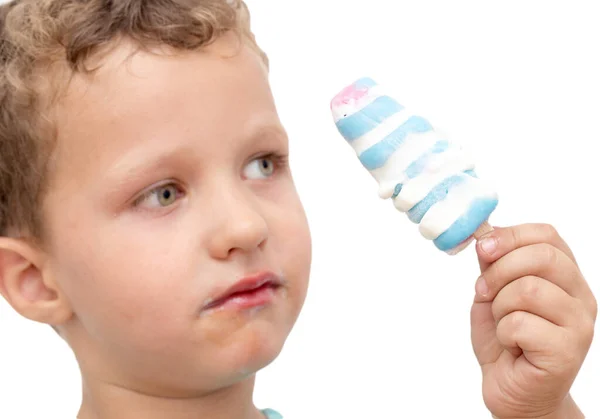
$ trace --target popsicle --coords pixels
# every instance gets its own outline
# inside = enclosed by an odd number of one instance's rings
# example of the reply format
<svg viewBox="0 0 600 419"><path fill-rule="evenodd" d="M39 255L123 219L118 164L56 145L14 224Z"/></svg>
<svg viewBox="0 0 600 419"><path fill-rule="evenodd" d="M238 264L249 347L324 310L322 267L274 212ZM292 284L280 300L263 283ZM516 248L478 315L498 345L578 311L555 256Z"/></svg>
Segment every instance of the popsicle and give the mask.
<svg viewBox="0 0 600 419"><path fill-rule="evenodd" d="M379 185L379 196L384 199L391 199L398 210L406 214L412 222L418 224L421 235L431 241L439 249L451 255L455 255L467 247L472 241L491 231L488 220L498 203L498 195L491 185L477 177L473 160L457 145L449 142L423 117L413 114L387 93L385 89L370 78L361 78L338 93L331 102L331 109L337 129L356 153L364 168L372 175Z"/></svg>

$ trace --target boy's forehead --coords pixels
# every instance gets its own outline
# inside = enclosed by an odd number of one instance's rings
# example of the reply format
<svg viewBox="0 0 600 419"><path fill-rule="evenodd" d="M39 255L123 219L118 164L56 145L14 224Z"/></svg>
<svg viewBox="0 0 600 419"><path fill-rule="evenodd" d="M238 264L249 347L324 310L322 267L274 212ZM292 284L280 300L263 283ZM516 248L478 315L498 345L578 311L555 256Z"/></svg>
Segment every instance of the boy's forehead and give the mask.
<svg viewBox="0 0 600 419"><path fill-rule="evenodd" d="M165 142L171 143L196 141L200 138L234 140L245 132L257 129L257 125L278 125L279 121L269 86L266 66L255 52L231 39L223 38L200 51L191 52L155 51L140 51L132 42L120 44L101 60L97 71L89 74L76 74L57 111L58 154L76 155L78 166L85 167L97 162L102 155L119 154L127 144L148 146L157 145L162 147ZM56 163L59 167L64 161Z"/></svg>
<svg viewBox="0 0 600 419"><path fill-rule="evenodd" d="M274 108L266 68L256 53L246 47L237 48L237 43L224 37L200 51L188 52L178 52L154 50L150 52L140 51L134 44L123 42L106 55L97 71L89 74L75 74L58 109L59 128L64 132L79 128L85 129L93 123L112 125L125 121L147 123L152 116L161 119L180 116L227 112L234 116L249 102L259 111L265 108ZM236 98L233 108L227 98ZM188 109L191 104L199 109ZM219 106L228 107L222 110Z"/></svg>
<svg viewBox="0 0 600 419"><path fill-rule="evenodd" d="M75 107L81 111L91 107L94 111L106 105L112 109L122 104L126 108L129 101L158 99L172 96L179 93L189 94L195 89L200 90L207 96L211 93L223 94L217 90L227 86L214 83L215 79L229 78L246 80L250 83L260 83L270 94L266 67L257 54L243 43L238 42L233 36L225 36L197 51L177 51L163 47L158 47L142 49L132 41L123 40L90 60L87 67L97 69L90 73L74 73L62 102L65 108Z"/></svg>

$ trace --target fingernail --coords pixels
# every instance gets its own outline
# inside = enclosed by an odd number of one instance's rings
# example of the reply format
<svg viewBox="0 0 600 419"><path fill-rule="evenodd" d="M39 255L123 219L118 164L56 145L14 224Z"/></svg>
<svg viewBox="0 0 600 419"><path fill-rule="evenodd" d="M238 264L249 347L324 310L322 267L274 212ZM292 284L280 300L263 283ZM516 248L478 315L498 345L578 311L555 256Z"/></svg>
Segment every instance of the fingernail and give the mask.
<svg viewBox="0 0 600 419"><path fill-rule="evenodd" d="M497 245L497 240L493 237L489 237L482 239L480 242L480 246L483 251L489 255L491 255L496 251Z"/></svg>
<svg viewBox="0 0 600 419"><path fill-rule="evenodd" d="M483 276L482 276L477 279L475 287L476 289L477 294L484 297L488 294L489 290L488 286Z"/></svg>

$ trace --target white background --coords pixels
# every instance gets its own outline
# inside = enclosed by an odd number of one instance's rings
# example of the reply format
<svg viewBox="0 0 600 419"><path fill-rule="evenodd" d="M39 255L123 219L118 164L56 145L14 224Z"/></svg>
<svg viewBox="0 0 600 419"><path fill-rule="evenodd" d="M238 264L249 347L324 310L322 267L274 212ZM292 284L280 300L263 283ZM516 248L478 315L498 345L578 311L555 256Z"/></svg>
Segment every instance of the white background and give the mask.
<svg viewBox="0 0 600 419"><path fill-rule="evenodd" d="M581 267L596 294L600 297L600 269L597 264L598 237L596 180L600 178L597 151L600 144L600 65L598 59L600 31L594 1L503 1L306 0L300 1L248 0L258 41L271 57L272 83L281 116L291 136L293 170L310 220L314 243L314 265L306 306L280 358L258 376L256 404L281 410L286 419L331 418L489 418L480 394L480 372L470 346L469 311L478 270L473 247L454 258L437 251L391 203L378 199L375 183L336 131L329 113L329 101L341 88L362 76L370 76L391 88L401 103L420 113L477 158L479 176L494 182L502 198L491 222L499 226L539 221L553 223L575 251ZM0 305L0 419L74 418L80 400L78 370L65 344L47 327L22 320L2 301ZM600 343L595 342L571 393L589 418L600 418Z"/></svg>

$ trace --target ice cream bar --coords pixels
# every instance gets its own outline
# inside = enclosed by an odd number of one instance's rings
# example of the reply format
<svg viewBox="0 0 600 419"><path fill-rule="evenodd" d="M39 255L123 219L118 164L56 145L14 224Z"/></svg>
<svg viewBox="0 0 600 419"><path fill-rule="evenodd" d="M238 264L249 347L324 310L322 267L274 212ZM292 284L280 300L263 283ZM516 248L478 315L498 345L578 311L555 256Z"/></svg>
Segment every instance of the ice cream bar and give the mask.
<svg viewBox="0 0 600 419"><path fill-rule="evenodd" d="M417 224L423 237L432 241L437 248L449 254L456 254L468 246L470 242L491 230L487 220L498 204L498 197L494 188L476 176L474 163L458 145L449 142L438 133L426 119L409 111L386 92L383 88L370 78L362 78L342 90L331 102L331 109L337 129L355 151L364 168L375 178L379 185L379 196L384 199L392 199L395 207L406 214L411 221Z"/></svg>

